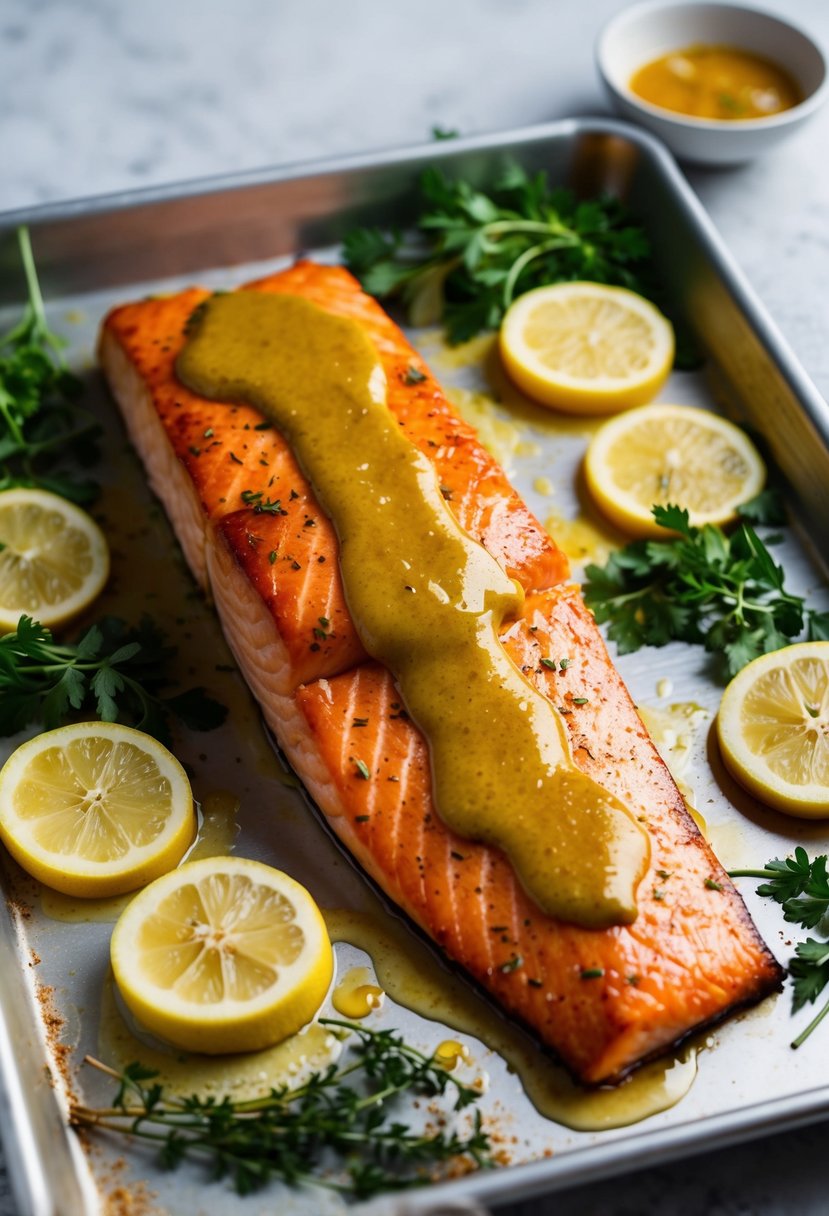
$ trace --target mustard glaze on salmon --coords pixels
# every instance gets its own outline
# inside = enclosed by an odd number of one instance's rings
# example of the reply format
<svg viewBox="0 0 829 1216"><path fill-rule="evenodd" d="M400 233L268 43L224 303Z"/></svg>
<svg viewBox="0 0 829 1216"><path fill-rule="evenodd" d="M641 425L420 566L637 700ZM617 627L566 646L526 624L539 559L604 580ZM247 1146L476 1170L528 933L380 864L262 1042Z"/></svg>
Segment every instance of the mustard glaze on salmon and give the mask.
<svg viewBox="0 0 829 1216"><path fill-rule="evenodd" d="M577 589L566 584L567 561L511 488L502 472L451 408L426 367L382 309L340 268L300 263L249 288L304 296L330 312L357 320L376 347L389 384L388 403L408 437L433 462L453 513L527 592L523 613L501 636L508 653L542 693L562 709L576 764L646 823L652 844L649 870L639 887L639 915L633 924L598 930L566 924L538 911L500 850L456 836L434 811L427 745L407 716L388 670L366 659L347 610L338 569L336 537L283 438L255 408L203 400L181 386L173 371L187 319L206 293L192 291L118 308L106 321L101 340L101 360L155 489L167 509L196 577L212 591L229 643L289 759L338 834L385 891L514 1016L524 1022L587 1084L612 1080L699 1027L780 987L781 970L758 935L738 894L700 835L638 716ZM547 655L567 656L571 663L554 671L540 661ZM262 504L277 497L287 513L272 514ZM358 755L372 778L366 781L354 767Z"/></svg>

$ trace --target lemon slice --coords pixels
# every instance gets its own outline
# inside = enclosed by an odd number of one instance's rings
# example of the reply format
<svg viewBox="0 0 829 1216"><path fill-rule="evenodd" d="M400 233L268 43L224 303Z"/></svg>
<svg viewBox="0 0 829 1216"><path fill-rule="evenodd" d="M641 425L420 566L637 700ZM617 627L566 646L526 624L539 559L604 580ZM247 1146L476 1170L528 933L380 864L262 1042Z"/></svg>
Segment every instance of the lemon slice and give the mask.
<svg viewBox="0 0 829 1216"><path fill-rule="evenodd" d="M324 999L333 974L333 953L321 913L306 889L285 874L259 862L231 857L213 857L191 862L155 881L131 901L116 925L111 944L112 965L118 987L129 1010L151 1032L185 1050L214 1054L264 1049L298 1031L314 1016Z"/></svg>
<svg viewBox="0 0 829 1216"><path fill-rule="evenodd" d="M585 459L586 484L601 511L622 530L639 537L664 537L666 532L653 521L652 505L673 503L688 509L691 525L726 524L736 517L737 507L761 491L767 472L758 451L742 430L727 420L697 407L654 403L606 421L591 440Z"/></svg>
<svg viewBox="0 0 829 1216"><path fill-rule="evenodd" d="M626 289L587 282L571 282L535 289L520 297L507 311L500 330L500 349L505 368L517 385L536 401L568 413L581 414L614 413L652 400L666 379L673 363L674 343L673 329L662 313L642 297Z"/></svg>
<svg viewBox="0 0 829 1216"><path fill-rule="evenodd" d="M34 617L47 627L58 625L85 609L100 593L109 575L109 552L103 533L88 514L56 494L37 489L19 488L0 492L0 630L13 630L23 612Z"/></svg>
<svg viewBox="0 0 829 1216"><path fill-rule="evenodd" d="M717 733L724 762L736 780L765 804L790 815L805 818L829 817L829 642L819 641L792 645L753 660L731 681L724 692L717 720Z"/></svg>
<svg viewBox="0 0 829 1216"><path fill-rule="evenodd" d="M96 721L69 725L40 735L18 747L0 772L0 839L17 862L32 876L58 891L79 897L107 897L134 890L175 866L187 850L195 833L195 816L188 778L177 759L152 737L122 725Z"/></svg>

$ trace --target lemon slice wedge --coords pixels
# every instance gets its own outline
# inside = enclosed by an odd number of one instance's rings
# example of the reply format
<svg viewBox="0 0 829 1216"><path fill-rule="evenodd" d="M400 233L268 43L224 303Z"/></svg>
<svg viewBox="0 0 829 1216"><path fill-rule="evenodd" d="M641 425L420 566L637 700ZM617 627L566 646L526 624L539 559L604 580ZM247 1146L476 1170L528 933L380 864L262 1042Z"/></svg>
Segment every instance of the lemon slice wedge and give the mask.
<svg viewBox="0 0 829 1216"><path fill-rule="evenodd" d="M762 458L744 432L728 420L697 407L668 404L655 404L636 409L604 422L592 439L585 458L585 481L600 510L622 530L637 537L664 537L666 532L653 521L652 505L673 503L688 510L691 525L724 524L736 519L737 507L756 495L764 486L766 471Z"/></svg>
<svg viewBox="0 0 829 1216"><path fill-rule="evenodd" d="M829 642L819 641L795 644L755 659L734 677L725 690L716 723L717 734L724 763L736 780L762 802L787 814L803 818L829 818Z"/></svg>
<svg viewBox="0 0 829 1216"><path fill-rule="evenodd" d="M37 489L18 488L0 492L0 632L15 629L21 614L28 614L49 628L58 625L78 614L96 598L106 582L109 572L109 552L103 533L87 513L56 494Z"/></svg>
<svg viewBox="0 0 829 1216"><path fill-rule="evenodd" d="M500 351L507 373L526 394L541 403L570 414L614 413L650 401L662 386L672 367L674 352L673 328L661 312L644 298L626 289L588 282L571 282L538 288L520 297L507 311L500 330Z"/></svg>
<svg viewBox="0 0 829 1216"><path fill-rule="evenodd" d="M306 889L285 874L259 862L233 857L210 858L190 862L154 882L130 902L115 927L111 946L112 965L118 987L129 1010L148 1030L184 1050L212 1054L261 1050L297 1032L314 1016L325 998L333 973L333 953L321 913Z"/></svg>
<svg viewBox="0 0 829 1216"><path fill-rule="evenodd" d="M0 772L0 839L17 862L35 878L58 891L78 897L108 897L132 891L178 864L195 834L195 816L188 778L178 760L151 736L115 723L95 722L68 725L40 735L18 747Z"/></svg>

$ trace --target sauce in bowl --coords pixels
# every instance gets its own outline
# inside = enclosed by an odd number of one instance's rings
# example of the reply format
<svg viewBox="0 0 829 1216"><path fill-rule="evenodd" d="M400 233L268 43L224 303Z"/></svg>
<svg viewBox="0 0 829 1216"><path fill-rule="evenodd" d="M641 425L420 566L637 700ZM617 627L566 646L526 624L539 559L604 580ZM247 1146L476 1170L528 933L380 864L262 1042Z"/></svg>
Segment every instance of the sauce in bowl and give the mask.
<svg viewBox="0 0 829 1216"><path fill-rule="evenodd" d="M712 45L694 45L662 56L638 68L628 84L632 92L650 104L692 117L730 121L765 118L796 106L802 99L801 93L791 76L774 62L736 47Z"/></svg>

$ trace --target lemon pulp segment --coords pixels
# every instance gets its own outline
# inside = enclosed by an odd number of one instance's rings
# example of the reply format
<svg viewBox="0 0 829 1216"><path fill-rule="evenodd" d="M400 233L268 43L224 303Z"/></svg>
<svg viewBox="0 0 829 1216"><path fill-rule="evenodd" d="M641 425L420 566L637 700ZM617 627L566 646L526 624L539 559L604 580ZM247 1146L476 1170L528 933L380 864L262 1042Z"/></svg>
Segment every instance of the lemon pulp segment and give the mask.
<svg viewBox="0 0 829 1216"><path fill-rule="evenodd" d="M307 891L286 875L259 862L225 857L190 862L156 881L132 901L117 924L112 941L112 966L124 1001L137 1019L153 1033L187 1050L213 1054L262 1049L296 1032L313 1017L326 995L333 973L333 953L321 914Z"/></svg>
<svg viewBox="0 0 829 1216"><path fill-rule="evenodd" d="M176 865L192 841L196 823L188 779L177 760L155 739L117 723L77 723L38 736L19 747L0 772L0 838L18 863L37 879L59 891L82 898L121 894L136 888Z"/></svg>
<svg viewBox="0 0 829 1216"><path fill-rule="evenodd" d="M732 680L724 694L717 721L717 733L724 762L736 780L769 806L798 817L815 818L829 816L829 642L809 642L792 645L755 659Z"/></svg>
<svg viewBox="0 0 829 1216"><path fill-rule="evenodd" d="M84 609L101 591L109 573L109 556L105 538L95 522L83 511L59 496L42 490L20 488L0 492L0 629L12 630L23 613L34 617L49 627L61 623Z"/></svg>
<svg viewBox="0 0 829 1216"><path fill-rule="evenodd" d="M672 365L674 349L673 327L649 301L626 289L583 281L539 288L520 297L508 310L500 330L500 350L506 370L521 389L539 402L567 412L593 414L616 412L651 400L666 379Z"/></svg>
<svg viewBox="0 0 829 1216"><path fill-rule="evenodd" d="M697 407L667 404L654 404L636 409L605 422L590 442L585 461L585 474L588 487L600 510L620 528L635 536L665 536L652 517L652 505L673 503L688 510L691 525L723 524L735 519L738 506L756 495L764 485L766 470L759 453L743 431L728 420Z"/></svg>

